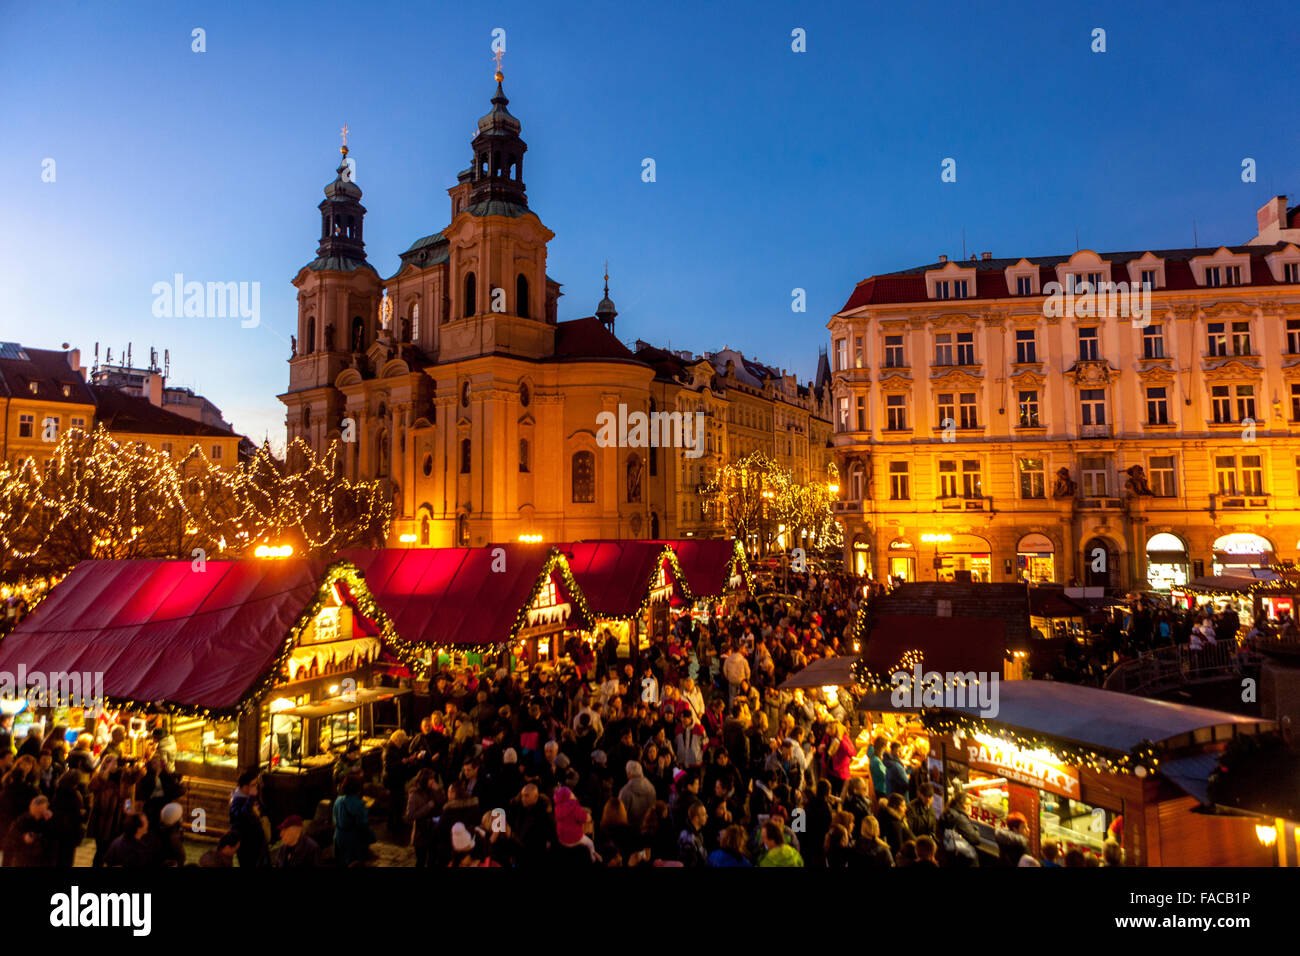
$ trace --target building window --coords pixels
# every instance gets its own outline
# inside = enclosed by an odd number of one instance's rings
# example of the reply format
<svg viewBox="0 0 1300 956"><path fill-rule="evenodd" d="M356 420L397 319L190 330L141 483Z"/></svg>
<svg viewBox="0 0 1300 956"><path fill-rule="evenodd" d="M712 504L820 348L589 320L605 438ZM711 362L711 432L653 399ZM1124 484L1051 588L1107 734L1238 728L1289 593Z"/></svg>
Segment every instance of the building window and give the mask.
<svg viewBox="0 0 1300 956"><path fill-rule="evenodd" d="M856 412L856 420L857 430L862 431L867 431L867 422L866 399L864 395L858 395L855 402Z"/></svg>
<svg viewBox="0 0 1300 956"><path fill-rule="evenodd" d="M836 340L836 371L846 370L848 366L848 338L841 338Z"/></svg>
<svg viewBox="0 0 1300 956"><path fill-rule="evenodd" d="M1300 354L1300 319L1288 319L1286 323L1287 351L1290 354Z"/></svg>
<svg viewBox="0 0 1300 956"><path fill-rule="evenodd" d="M849 428L849 421L850 401L848 396L841 396L839 399L839 427L840 431L847 431Z"/></svg>
<svg viewBox="0 0 1300 956"><path fill-rule="evenodd" d="M956 337L957 341L956 361L958 365L963 365L967 366L975 364L974 349L974 332L959 332Z"/></svg>
<svg viewBox="0 0 1300 956"><path fill-rule="evenodd" d="M909 467L907 461L892 461L890 465L890 494L891 500L909 500L910 495L909 482Z"/></svg>
<svg viewBox="0 0 1300 956"><path fill-rule="evenodd" d="M1142 287L1148 290L1153 290L1156 286L1157 271L1153 269L1151 270L1142 270L1140 281Z"/></svg>
<svg viewBox="0 0 1300 956"><path fill-rule="evenodd" d="M957 494L957 462L950 460L941 460L938 467L939 483L939 498L955 498Z"/></svg>
<svg viewBox="0 0 1300 956"><path fill-rule="evenodd" d="M421 516L420 527L420 544L423 546L429 546L431 538L431 523L428 514Z"/></svg>
<svg viewBox="0 0 1300 956"><path fill-rule="evenodd" d="M519 439L519 456L518 471L521 473L530 473L530 454L529 441L526 439Z"/></svg>
<svg viewBox="0 0 1300 956"><path fill-rule="evenodd" d="M1036 350L1036 333L1034 329L1016 329L1016 362L1022 364L1037 363Z"/></svg>
<svg viewBox="0 0 1300 956"><path fill-rule="evenodd" d="M1207 335L1208 355L1212 357L1227 356L1227 343L1224 322L1213 322L1207 324Z"/></svg>
<svg viewBox="0 0 1300 956"><path fill-rule="evenodd" d="M952 333L936 333L935 338L935 366L948 366L953 364Z"/></svg>
<svg viewBox="0 0 1300 956"><path fill-rule="evenodd" d="M474 272L468 272L464 281L464 316L469 317L475 314L476 310L476 277Z"/></svg>
<svg viewBox="0 0 1300 956"><path fill-rule="evenodd" d="M903 335L886 335L884 341L884 367L895 368L905 367L903 339Z"/></svg>
<svg viewBox="0 0 1300 956"><path fill-rule="evenodd" d="M595 499L595 458L593 453L589 451L580 451L573 454L571 463L572 481L572 501L576 503L593 503Z"/></svg>
<svg viewBox="0 0 1300 956"><path fill-rule="evenodd" d="M457 516L457 547L468 547L470 543L469 523L469 519L468 515L462 513Z"/></svg>
<svg viewBox="0 0 1300 956"><path fill-rule="evenodd" d="M1283 281L1289 283L1296 283L1300 282L1300 263L1292 262L1283 264Z"/></svg>
<svg viewBox="0 0 1300 956"><path fill-rule="evenodd" d="M72 428L85 429L85 418L70 418L70 424Z"/></svg>
<svg viewBox="0 0 1300 956"><path fill-rule="evenodd" d="M1020 488L1022 498L1031 499L1041 499L1045 497L1045 473L1043 459L1031 458L1020 458L1019 462Z"/></svg>
<svg viewBox="0 0 1300 956"><path fill-rule="evenodd" d="M886 428L891 431L902 431L907 429L906 396L901 394L886 395L887 424Z"/></svg>
<svg viewBox="0 0 1300 956"><path fill-rule="evenodd" d="M980 463L978 460L963 460L962 466L963 496L968 499L980 498L982 494L982 483Z"/></svg>
<svg viewBox="0 0 1300 956"><path fill-rule="evenodd" d="M1251 355L1250 325L1249 321L1238 321L1232 323L1232 343L1234 355Z"/></svg>
<svg viewBox="0 0 1300 956"><path fill-rule="evenodd" d="M1081 458L1080 467L1083 483L1082 494L1086 497L1105 497L1107 493L1107 475L1108 471L1106 458L1098 456L1090 456Z"/></svg>
<svg viewBox="0 0 1300 956"><path fill-rule="evenodd" d="M1039 410L1039 399L1037 390L1021 390L1018 394L1019 427L1040 427Z"/></svg>
<svg viewBox="0 0 1300 956"><path fill-rule="evenodd" d="M1078 346L1078 357L1079 361L1097 360L1099 356L1099 340L1097 327L1081 327L1077 330Z"/></svg>
<svg viewBox="0 0 1300 956"><path fill-rule="evenodd" d="M1292 383L1290 386L1292 422L1300 422L1300 383Z"/></svg>
<svg viewBox="0 0 1300 956"><path fill-rule="evenodd" d="M953 393L939 393L937 399L939 428L947 428L955 426L955 406Z"/></svg>
<svg viewBox="0 0 1300 956"><path fill-rule="evenodd" d="M222 460L222 445L213 445L211 448L211 460L218 461Z"/></svg>
<svg viewBox="0 0 1300 956"><path fill-rule="evenodd" d="M1147 409L1147 425L1168 425L1168 410L1167 391L1166 387L1148 387L1146 391Z"/></svg>
<svg viewBox="0 0 1300 956"><path fill-rule="evenodd" d="M1230 387L1225 385L1211 386L1211 394L1213 421L1217 424L1228 423L1232 421L1231 410Z"/></svg>
<svg viewBox="0 0 1300 956"><path fill-rule="evenodd" d="M472 469L472 443L469 438L461 439L460 448L460 474L470 474Z"/></svg>
<svg viewBox="0 0 1300 956"><path fill-rule="evenodd" d="M1216 487L1220 495L1237 495L1237 477L1235 456L1215 456Z"/></svg>
<svg viewBox="0 0 1300 956"><path fill-rule="evenodd" d="M522 274L517 275L516 290L516 313L519 317L526 318L530 318L529 305L529 284L527 278Z"/></svg>
<svg viewBox="0 0 1300 956"><path fill-rule="evenodd" d="M864 368L864 354L863 337L859 335L854 337L854 354L855 368Z"/></svg>
<svg viewBox="0 0 1300 956"><path fill-rule="evenodd" d="M1093 425L1104 425L1106 422L1105 389L1082 389L1080 393L1081 409L1081 423L1086 426Z"/></svg>
<svg viewBox="0 0 1300 956"><path fill-rule="evenodd" d="M1031 275L1017 276L1017 295L1033 295L1033 278Z"/></svg>
<svg viewBox="0 0 1300 956"><path fill-rule="evenodd" d="M1235 390L1237 421L1255 420L1256 415L1254 389L1253 385L1238 385Z"/></svg>
<svg viewBox="0 0 1300 956"><path fill-rule="evenodd" d="M420 338L420 313L419 302L412 304L410 320L412 341L419 344Z"/></svg>
<svg viewBox="0 0 1300 956"><path fill-rule="evenodd" d="M1175 460L1173 455L1168 456L1154 456L1150 459L1149 478L1149 485L1154 495L1158 497L1176 497L1175 474Z"/></svg>
<svg viewBox="0 0 1300 956"><path fill-rule="evenodd" d="M34 416L30 414L19 414L19 426L18 437L23 438L30 438L34 437Z"/></svg>
<svg viewBox="0 0 1300 956"><path fill-rule="evenodd" d="M171 457L173 453L173 442L161 442L161 451L169 457Z"/></svg>
<svg viewBox="0 0 1300 956"><path fill-rule="evenodd" d="M850 500L855 501L861 501L864 497L864 470L861 464L855 462L851 468L849 474L849 492Z"/></svg>
<svg viewBox="0 0 1300 956"><path fill-rule="evenodd" d="M976 393L960 393L959 398L959 427L965 429L973 429L978 427L976 400Z"/></svg>
<svg viewBox="0 0 1300 956"><path fill-rule="evenodd" d="M641 480L642 464L639 456L635 454L630 454L627 459L625 468L626 474L626 503L640 503L642 499L642 484Z"/></svg>
<svg viewBox="0 0 1300 956"><path fill-rule="evenodd" d="M1143 359L1160 359L1165 357L1163 335L1163 326L1159 324L1150 324L1143 329Z"/></svg>

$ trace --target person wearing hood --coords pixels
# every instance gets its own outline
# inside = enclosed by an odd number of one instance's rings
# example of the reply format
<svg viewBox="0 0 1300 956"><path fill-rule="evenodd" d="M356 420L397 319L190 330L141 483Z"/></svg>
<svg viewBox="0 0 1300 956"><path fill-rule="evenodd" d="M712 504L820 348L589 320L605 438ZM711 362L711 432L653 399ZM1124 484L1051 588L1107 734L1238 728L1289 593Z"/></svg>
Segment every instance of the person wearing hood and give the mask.
<svg viewBox="0 0 1300 956"><path fill-rule="evenodd" d="M637 761L633 760L626 763L627 782L619 792L618 797L626 808L628 819L634 826L644 819L646 814L653 806L658 798L654 785L644 777L643 766Z"/></svg>
<svg viewBox="0 0 1300 956"><path fill-rule="evenodd" d="M570 789L562 786L557 788L554 796L555 814L556 846L551 849L551 862L559 867L588 866L601 862L592 840L585 832L590 822L590 814L578 801Z"/></svg>

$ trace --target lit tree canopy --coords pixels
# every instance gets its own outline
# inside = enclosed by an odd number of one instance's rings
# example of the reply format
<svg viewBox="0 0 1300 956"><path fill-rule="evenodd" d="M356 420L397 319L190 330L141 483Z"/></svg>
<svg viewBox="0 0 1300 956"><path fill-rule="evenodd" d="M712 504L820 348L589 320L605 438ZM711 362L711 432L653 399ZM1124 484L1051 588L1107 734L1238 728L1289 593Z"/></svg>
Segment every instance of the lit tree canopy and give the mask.
<svg viewBox="0 0 1300 956"><path fill-rule="evenodd" d="M290 447L289 460L298 466L291 471L264 445L251 461L226 468L211 462L197 446L180 462L141 443L120 443L101 425L90 434L74 428L63 434L43 472L30 461L15 465L0 462L0 576L9 581L35 574L66 571L82 560L94 558L192 558L200 550L207 558L236 557L255 544L291 542L298 553L330 553L349 546L378 544L385 538L391 509L378 482L350 482L340 476L335 444L320 458L298 439Z"/></svg>

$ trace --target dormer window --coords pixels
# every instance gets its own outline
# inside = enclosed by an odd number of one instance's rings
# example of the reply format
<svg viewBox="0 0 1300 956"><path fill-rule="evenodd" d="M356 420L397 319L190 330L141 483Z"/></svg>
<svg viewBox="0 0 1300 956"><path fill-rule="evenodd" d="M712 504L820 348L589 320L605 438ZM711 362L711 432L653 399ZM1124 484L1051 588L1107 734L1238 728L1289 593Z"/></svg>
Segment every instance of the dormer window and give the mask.
<svg viewBox="0 0 1300 956"><path fill-rule="evenodd" d="M1204 274L1204 287L1234 286L1241 284L1241 275L1240 266L1226 266L1220 267L1206 267Z"/></svg>
<svg viewBox="0 0 1300 956"><path fill-rule="evenodd" d="M1025 296L1033 294L1033 277L1030 275L1023 275L1017 277L1016 283L1017 287L1017 295Z"/></svg>
<svg viewBox="0 0 1300 956"><path fill-rule="evenodd" d="M30 394L34 395L38 394L39 383L35 381L31 381L29 384L29 390Z"/></svg>
<svg viewBox="0 0 1300 956"><path fill-rule="evenodd" d="M1014 289L1017 296L1039 295L1039 268L1026 259L1021 258L1016 264L1007 267L1004 271L1005 281L1008 289Z"/></svg>
<svg viewBox="0 0 1300 956"><path fill-rule="evenodd" d="M1140 287L1149 290L1155 289L1157 285L1157 272L1153 269L1143 269L1140 273Z"/></svg>
<svg viewBox="0 0 1300 956"><path fill-rule="evenodd" d="M1250 261L1249 256L1230 252L1226 247L1222 247L1211 255L1198 256L1189 261L1194 275L1202 287L1209 288L1237 286L1251 283Z"/></svg>
<svg viewBox="0 0 1300 956"><path fill-rule="evenodd" d="M1088 273L1072 273L1067 276L1067 289L1077 292L1088 291L1097 292L1102 280L1102 272L1090 272Z"/></svg>
<svg viewBox="0 0 1300 956"><path fill-rule="evenodd" d="M935 298L939 299L960 298L968 298L968 280L940 280L935 282Z"/></svg>
<svg viewBox="0 0 1300 956"><path fill-rule="evenodd" d="M1289 262L1283 264L1283 281L1287 283L1300 283L1300 262Z"/></svg>

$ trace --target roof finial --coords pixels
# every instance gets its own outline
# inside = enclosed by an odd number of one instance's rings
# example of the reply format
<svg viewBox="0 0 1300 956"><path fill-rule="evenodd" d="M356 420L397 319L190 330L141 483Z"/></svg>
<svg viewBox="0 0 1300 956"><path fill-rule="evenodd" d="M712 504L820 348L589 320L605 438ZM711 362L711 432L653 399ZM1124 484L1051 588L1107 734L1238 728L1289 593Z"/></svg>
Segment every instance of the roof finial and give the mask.
<svg viewBox="0 0 1300 956"><path fill-rule="evenodd" d="M501 60L504 53L504 48L498 47L494 52L493 57L496 63L496 70L494 78L499 84L503 82L504 77L501 68Z"/></svg>
<svg viewBox="0 0 1300 956"><path fill-rule="evenodd" d="M609 277L608 272L608 262L606 259L604 270L604 292L606 297L608 297L608 281Z"/></svg>
<svg viewBox="0 0 1300 956"><path fill-rule="evenodd" d="M341 129L342 143L340 150L343 157L346 158L349 151L347 144L347 139L349 132L349 128L345 122Z"/></svg>

